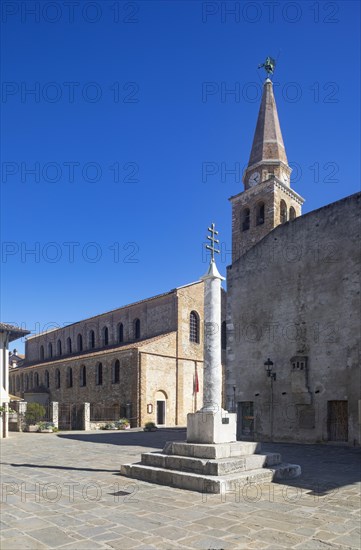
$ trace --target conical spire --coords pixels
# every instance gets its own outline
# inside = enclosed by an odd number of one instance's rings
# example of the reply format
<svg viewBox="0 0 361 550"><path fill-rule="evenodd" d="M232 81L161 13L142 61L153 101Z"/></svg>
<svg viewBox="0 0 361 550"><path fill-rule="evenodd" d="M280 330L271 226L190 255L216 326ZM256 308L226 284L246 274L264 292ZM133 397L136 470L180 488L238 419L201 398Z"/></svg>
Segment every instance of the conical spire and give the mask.
<svg viewBox="0 0 361 550"><path fill-rule="evenodd" d="M252 146L248 168L258 163L272 161L279 161L287 165L288 163L279 121L276 104L273 92L273 85L271 80L267 78L264 83L262 99Z"/></svg>

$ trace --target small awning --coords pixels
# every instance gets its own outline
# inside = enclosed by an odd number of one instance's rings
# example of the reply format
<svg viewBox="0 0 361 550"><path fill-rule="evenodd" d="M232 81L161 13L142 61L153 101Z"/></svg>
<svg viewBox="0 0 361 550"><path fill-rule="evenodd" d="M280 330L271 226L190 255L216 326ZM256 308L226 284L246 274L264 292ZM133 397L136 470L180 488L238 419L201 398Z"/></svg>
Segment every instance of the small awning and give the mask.
<svg viewBox="0 0 361 550"><path fill-rule="evenodd" d="M16 396L9 394L9 400L12 401L24 401L24 399L17 396Z"/></svg>

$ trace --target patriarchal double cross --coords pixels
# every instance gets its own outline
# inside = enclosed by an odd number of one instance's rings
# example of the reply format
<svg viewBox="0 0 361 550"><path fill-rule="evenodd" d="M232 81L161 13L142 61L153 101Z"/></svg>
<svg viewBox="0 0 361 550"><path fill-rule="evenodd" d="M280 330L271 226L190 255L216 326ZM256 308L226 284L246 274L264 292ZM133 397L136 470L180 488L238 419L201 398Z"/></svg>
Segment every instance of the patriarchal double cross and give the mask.
<svg viewBox="0 0 361 550"><path fill-rule="evenodd" d="M214 254L216 253L220 253L220 249L219 251L214 245L219 244L219 240L214 237L218 235L218 231L215 230L215 224L213 223L212 222L211 227L208 227L208 231L212 234L211 235L207 235L207 239L211 241L211 245L206 245L206 249L210 250L211 252L211 261L214 261Z"/></svg>

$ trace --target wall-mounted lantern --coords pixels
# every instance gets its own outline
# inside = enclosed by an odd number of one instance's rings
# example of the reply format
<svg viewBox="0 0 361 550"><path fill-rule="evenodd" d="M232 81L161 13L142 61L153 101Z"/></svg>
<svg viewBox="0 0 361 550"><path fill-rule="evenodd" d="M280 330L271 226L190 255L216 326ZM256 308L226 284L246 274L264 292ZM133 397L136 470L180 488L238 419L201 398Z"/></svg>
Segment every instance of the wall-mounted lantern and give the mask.
<svg viewBox="0 0 361 550"><path fill-rule="evenodd" d="M148 414L152 414L153 410L153 404L149 403L151 404L147 404L147 412Z"/></svg>
<svg viewBox="0 0 361 550"><path fill-rule="evenodd" d="M276 379L276 373L272 373L272 369L274 364L268 357L267 361L265 361L264 365L266 369L267 378L268 377L270 377L274 382Z"/></svg>

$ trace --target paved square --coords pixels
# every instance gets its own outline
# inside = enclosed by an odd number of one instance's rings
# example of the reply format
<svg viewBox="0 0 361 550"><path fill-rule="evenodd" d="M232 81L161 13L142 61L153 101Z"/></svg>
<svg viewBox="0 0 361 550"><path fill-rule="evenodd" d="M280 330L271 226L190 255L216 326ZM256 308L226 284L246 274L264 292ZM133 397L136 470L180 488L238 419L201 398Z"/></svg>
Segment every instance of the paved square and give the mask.
<svg viewBox="0 0 361 550"><path fill-rule="evenodd" d="M153 433L134 430L123 432L61 432L57 434L11 433L9 439L3 441L1 451L2 473L1 550L62 548L79 550L106 549L166 549L179 548L214 549L278 549L286 548L309 549L360 548L360 497L361 449L334 446L277 444L264 444L263 449L268 452L281 452L285 461L301 464L302 477L286 483L247 485L236 492L222 495L208 495L135 481L119 475L119 464L139 460L142 452L162 449L167 440L185 440L185 430L163 429Z"/></svg>

